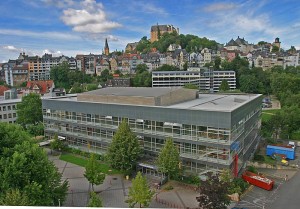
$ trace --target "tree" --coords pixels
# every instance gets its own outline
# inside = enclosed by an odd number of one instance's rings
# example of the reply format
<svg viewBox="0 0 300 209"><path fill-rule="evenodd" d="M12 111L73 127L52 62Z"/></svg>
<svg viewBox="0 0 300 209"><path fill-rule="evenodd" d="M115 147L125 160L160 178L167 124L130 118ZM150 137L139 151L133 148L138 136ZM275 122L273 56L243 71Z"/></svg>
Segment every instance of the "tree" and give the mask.
<svg viewBox="0 0 300 209"><path fill-rule="evenodd" d="M178 176L180 170L179 165L180 167L180 157L178 149L173 143L173 141L171 138L167 138L165 142L164 146L160 152L158 156L157 162L158 170L163 173L164 173L168 176L169 180L170 178L174 178Z"/></svg>
<svg viewBox="0 0 300 209"><path fill-rule="evenodd" d="M272 48L272 52L278 52L279 51L279 47L275 45L273 45Z"/></svg>
<svg viewBox="0 0 300 209"><path fill-rule="evenodd" d="M28 134L17 126L9 124L0 124L0 133L6 130L5 136L0 135L4 140L6 142L1 144L7 147L0 147L4 151L0 153L0 190L2 194L9 194L11 188L16 190L18 189L21 194L30 198L30 205L41 206L45 206L58 205L59 200L63 202L66 196L68 188L68 182L61 179L62 175L58 171L53 162L49 161L46 154L42 148L41 148L31 140Z"/></svg>
<svg viewBox="0 0 300 209"><path fill-rule="evenodd" d="M50 142L50 148L53 150L59 150L59 151L63 149L64 145L62 141L58 139L58 135L56 133L53 140L53 141Z"/></svg>
<svg viewBox="0 0 300 209"><path fill-rule="evenodd" d="M219 87L219 91L226 91L230 90L229 84L228 84L227 80L223 80L220 85Z"/></svg>
<svg viewBox="0 0 300 209"><path fill-rule="evenodd" d="M205 209L226 209L228 204L230 204L230 200L228 196L228 192L229 184L228 182L222 181L219 178L219 174L217 174L213 175L212 173L208 173L207 175L207 179L204 181L202 180L199 188L200 192L200 196L196 197L196 199L199 203L199 207Z"/></svg>
<svg viewBox="0 0 300 209"><path fill-rule="evenodd" d="M88 204L87 207L101 207L103 206L101 198L97 196L98 195L94 192L91 192L90 195L90 199Z"/></svg>
<svg viewBox="0 0 300 209"><path fill-rule="evenodd" d="M132 187L129 188L129 199L126 201L129 203L129 207L133 207L137 204L139 204L140 208L143 206L146 207L148 207L155 192L151 190L149 185L148 185L146 177L143 177L141 173L142 172L138 172L136 177L132 180Z"/></svg>
<svg viewBox="0 0 300 209"><path fill-rule="evenodd" d="M8 155L8 156L12 155L13 151L13 149L16 145L20 144L24 141L31 141L31 139L29 135L24 130L20 125L3 123L0 123L0 157L4 155Z"/></svg>
<svg viewBox="0 0 300 209"><path fill-rule="evenodd" d="M32 124L36 125L37 124L43 120L42 109L42 102L40 97L41 96L35 93L31 93L26 96L22 97L22 99L21 103L18 103L17 106L17 116L18 114L17 123L18 123L22 125L24 127L28 124Z"/></svg>
<svg viewBox="0 0 300 209"><path fill-rule="evenodd" d="M184 85L184 88L189 89L197 89L198 91L199 87L193 84L189 83L188 83Z"/></svg>
<svg viewBox="0 0 300 209"><path fill-rule="evenodd" d="M30 201L28 197L25 193L22 193L18 190L20 189L11 189L7 191L0 200L0 205L13 206L29 206L31 205Z"/></svg>
<svg viewBox="0 0 300 209"><path fill-rule="evenodd" d="M221 62L221 58L218 56L217 56L214 61L214 68L215 70L219 70L220 68Z"/></svg>
<svg viewBox="0 0 300 209"><path fill-rule="evenodd" d="M107 156L112 167L123 171L130 172L135 166L139 158L141 153L141 149L137 138L131 130L126 120L124 119L116 132L113 137L112 142L108 150Z"/></svg>
<svg viewBox="0 0 300 209"><path fill-rule="evenodd" d="M103 173L102 172L100 167L99 164L98 164L94 154L92 153L85 167L85 171L84 175L87 179L92 185L92 189L94 192L94 185L98 185L102 184L105 178L105 174Z"/></svg>
<svg viewBox="0 0 300 209"><path fill-rule="evenodd" d="M44 124L41 122L37 123L39 124L32 124L27 126L27 129L30 134L36 137L37 136L45 135L44 134Z"/></svg>

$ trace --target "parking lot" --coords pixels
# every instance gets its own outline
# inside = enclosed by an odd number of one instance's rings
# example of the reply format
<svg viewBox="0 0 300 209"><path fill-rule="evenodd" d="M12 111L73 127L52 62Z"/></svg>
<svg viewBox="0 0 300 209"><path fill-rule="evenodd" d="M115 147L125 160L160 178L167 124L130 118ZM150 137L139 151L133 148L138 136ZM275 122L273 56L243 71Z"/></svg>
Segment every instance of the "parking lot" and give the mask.
<svg viewBox="0 0 300 209"><path fill-rule="evenodd" d="M298 192L291 192L297 188L299 183L294 183L299 181L299 169L291 169L290 170L288 166L286 169L272 169L262 168L256 169L261 173L262 173L269 178L275 181L275 184L273 190L269 191L260 188L255 186L250 186L249 190L242 196L240 202L234 206L239 208L256 209L264 209L285 208L278 204L280 203L287 202L286 208L291 208L296 205L291 202L300 201L298 197ZM296 147L296 156L295 160L291 160L290 163L296 165L300 166L300 147ZM299 208L298 204L295 208ZM284 178L287 176L287 179ZM286 200L289 199L289 201Z"/></svg>

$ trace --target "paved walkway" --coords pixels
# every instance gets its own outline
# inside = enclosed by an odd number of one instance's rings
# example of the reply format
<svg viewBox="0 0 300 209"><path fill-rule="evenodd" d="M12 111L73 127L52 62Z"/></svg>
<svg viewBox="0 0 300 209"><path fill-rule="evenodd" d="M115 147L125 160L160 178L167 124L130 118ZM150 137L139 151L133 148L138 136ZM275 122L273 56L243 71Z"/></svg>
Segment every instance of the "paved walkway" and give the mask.
<svg viewBox="0 0 300 209"><path fill-rule="evenodd" d="M69 182L69 189L67 198L63 205L69 207L85 207L89 200L89 193L92 189L90 184L83 175L86 169L74 164L59 160L59 156L53 156L50 154L50 150L45 149L48 151L48 157L56 166L63 176L63 180L67 179ZM129 208L128 204L124 202L128 197L128 192L131 185L131 181L124 179L122 175L107 175L103 184L98 186L94 186L95 191L97 192L102 199L104 207ZM154 208L197 208L196 196L199 194L192 190L173 183L174 189L169 191L157 190L155 195L149 207Z"/></svg>

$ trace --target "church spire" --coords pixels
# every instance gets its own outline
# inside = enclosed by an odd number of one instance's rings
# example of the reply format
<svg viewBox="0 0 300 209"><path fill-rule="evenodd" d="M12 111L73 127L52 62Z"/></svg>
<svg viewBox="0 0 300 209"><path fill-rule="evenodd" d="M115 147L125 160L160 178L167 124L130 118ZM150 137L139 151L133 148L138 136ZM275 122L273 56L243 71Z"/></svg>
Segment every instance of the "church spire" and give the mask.
<svg viewBox="0 0 300 209"><path fill-rule="evenodd" d="M107 40L107 37L105 40L105 44L104 51L105 55L107 55L108 57L109 53L109 48Z"/></svg>

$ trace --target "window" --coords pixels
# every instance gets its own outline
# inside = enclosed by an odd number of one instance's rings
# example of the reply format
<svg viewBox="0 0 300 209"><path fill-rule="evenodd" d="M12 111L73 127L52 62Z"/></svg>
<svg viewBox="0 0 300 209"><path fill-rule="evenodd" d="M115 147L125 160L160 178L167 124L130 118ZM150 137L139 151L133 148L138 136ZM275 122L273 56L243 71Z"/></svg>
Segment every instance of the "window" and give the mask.
<svg viewBox="0 0 300 209"><path fill-rule="evenodd" d="M7 119L7 115L5 113L3 116L4 119Z"/></svg>
<svg viewBox="0 0 300 209"><path fill-rule="evenodd" d="M12 114L10 112L8 115L8 118L12 118Z"/></svg>
<svg viewBox="0 0 300 209"><path fill-rule="evenodd" d="M6 106L3 106L3 111L6 111Z"/></svg>
<svg viewBox="0 0 300 209"><path fill-rule="evenodd" d="M13 117L16 118L16 113L13 113Z"/></svg>
<svg viewBox="0 0 300 209"><path fill-rule="evenodd" d="M11 106L8 106L8 110L11 110Z"/></svg>
<svg viewBox="0 0 300 209"><path fill-rule="evenodd" d="M0 121L2 119L2 115L0 115Z"/></svg>

